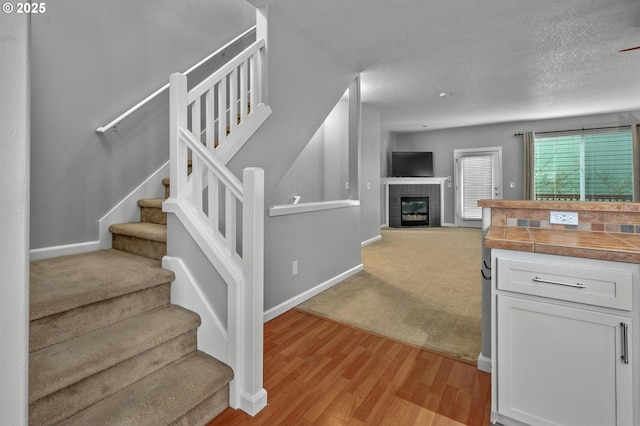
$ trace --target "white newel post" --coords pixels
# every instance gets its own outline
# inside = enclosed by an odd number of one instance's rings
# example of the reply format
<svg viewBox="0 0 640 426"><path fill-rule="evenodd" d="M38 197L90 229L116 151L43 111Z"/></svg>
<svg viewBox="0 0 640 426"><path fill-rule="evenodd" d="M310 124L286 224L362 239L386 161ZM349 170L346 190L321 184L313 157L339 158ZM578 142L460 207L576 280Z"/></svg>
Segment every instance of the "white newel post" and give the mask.
<svg viewBox="0 0 640 426"><path fill-rule="evenodd" d="M181 197L186 186L187 176L187 149L185 145L179 142L179 128L187 128L187 77L179 73L175 73L170 76L170 183L170 198L177 199Z"/></svg>
<svg viewBox="0 0 640 426"><path fill-rule="evenodd" d="M242 409L252 415L257 414L267 404L267 394L263 386L263 319L264 307L263 302L264 292L264 172L261 168L246 168L243 172L243 273L244 277L242 293L242 337L243 354L241 358L243 373L241 379L241 401Z"/></svg>

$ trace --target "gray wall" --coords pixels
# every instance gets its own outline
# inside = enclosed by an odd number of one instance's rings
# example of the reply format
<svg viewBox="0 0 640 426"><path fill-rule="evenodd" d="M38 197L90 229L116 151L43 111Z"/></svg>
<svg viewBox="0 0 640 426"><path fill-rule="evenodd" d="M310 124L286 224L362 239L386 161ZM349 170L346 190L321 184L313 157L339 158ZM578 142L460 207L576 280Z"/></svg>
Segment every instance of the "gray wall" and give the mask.
<svg viewBox="0 0 640 426"><path fill-rule="evenodd" d="M0 182L0 233L4 242L0 247L0 321L2 325L0 336L0 409L3 425L26 425L28 421L28 326L29 300L28 281L29 183L29 70L29 24L27 15L9 14L0 15L0 106Z"/></svg>
<svg viewBox="0 0 640 426"><path fill-rule="evenodd" d="M453 176L454 171L453 156L453 149L502 146L503 184L503 199L520 199L523 195L523 159L522 138L513 134L528 131L538 132L624 125L640 122L640 111L624 112L534 121L505 123L411 133L398 133L395 140L387 145L387 161L389 161L391 150L415 150L434 151L434 175L441 177ZM454 189L445 186L444 223L454 223ZM510 183L514 183L514 188L510 188Z"/></svg>
<svg viewBox="0 0 640 426"><path fill-rule="evenodd" d="M289 203L293 195L301 196L300 202L310 202L348 199L348 193L345 189L345 184L348 180L348 102L340 101L319 128L275 188L273 196L274 202L281 204Z"/></svg>
<svg viewBox="0 0 640 426"><path fill-rule="evenodd" d="M268 102L274 112L229 164L232 171L239 177L243 167L256 166L265 169L265 209L282 202L275 188L357 75L356 71L342 61L337 55L320 45L301 29L284 18L275 7L265 11L268 15ZM265 218L265 310L271 309L361 263L360 248L359 206L334 210L289 215ZM292 263L298 261L299 273L292 276Z"/></svg>
<svg viewBox="0 0 640 426"><path fill-rule="evenodd" d="M380 113L371 106L362 104L360 155L361 162L360 166L359 193L361 215L360 220L360 242L365 242L380 235L381 213L380 205L385 201L381 196L380 178L381 174L380 163L381 140L380 129Z"/></svg>
<svg viewBox="0 0 640 426"><path fill-rule="evenodd" d="M101 137L95 131L168 82L171 73L184 71L255 24L255 9L248 2L233 0L215 0L204 2L177 2L166 0L132 2L128 1L66 0L50 4L45 14L34 15L32 21L32 140L31 249L97 240L98 220L112 207L168 159L168 95L162 96L119 126L117 132L109 131Z"/></svg>

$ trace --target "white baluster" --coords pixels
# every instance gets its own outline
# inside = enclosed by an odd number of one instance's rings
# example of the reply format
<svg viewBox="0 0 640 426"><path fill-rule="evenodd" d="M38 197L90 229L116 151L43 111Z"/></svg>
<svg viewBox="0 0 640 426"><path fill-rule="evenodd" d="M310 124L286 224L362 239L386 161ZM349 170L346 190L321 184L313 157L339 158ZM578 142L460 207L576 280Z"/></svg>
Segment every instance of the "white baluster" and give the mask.
<svg viewBox="0 0 640 426"><path fill-rule="evenodd" d="M247 105L248 77L248 73L247 69L248 65L248 61L244 61L240 66L240 100L239 104L240 112L240 122L241 124L245 122L247 117Z"/></svg>
<svg viewBox="0 0 640 426"><path fill-rule="evenodd" d="M192 185L191 201L196 210L201 215L203 211L203 205L202 198L203 188L202 184L203 174L203 165L201 159L196 153L192 152L192 171L191 175Z"/></svg>
<svg viewBox="0 0 640 426"><path fill-rule="evenodd" d="M230 134L233 134L237 126L237 110L238 106L237 101L238 79L238 75L237 68L234 68L230 75L228 93L229 91L229 122Z"/></svg>
<svg viewBox="0 0 640 426"><path fill-rule="evenodd" d="M225 144L227 137L227 118L226 114L227 106L227 85L226 78L223 78L218 84L218 108L217 112L218 116L218 133L219 147Z"/></svg>
<svg viewBox="0 0 640 426"><path fill-rule="evenodd" d="M217 176L211 171L208 175L208 222L210 227L214 232L215 236L219 235L219 208L218 204L219 180Z"/></svg>
<svg viewBox="0 0 640 426"><path fill-rule="evenodd" d="M249 100L251 108L251 113L253 113L258 104L257 92L258 82L259 77L258 72L257 55L255 54L250 57L249 61L250 65L250 89Z"/></svg>
<svg viewBox="0 0 640 426"><path fill-rule="evenodd" d="M206 114L205 118L206 134L206 145L208 149L212 152L214 152L215 146L215 133L214 124L215 120L214 103L214 91L213 87L206 92L205 97L205 110Z"/></svg>
<svg viewBox="0 0 640 426"><path fill-rule="evenodd" d="M226 246L229 254L233 256L236 252L236 198L228 187L225 187L225 234Z"/></svg>
<svg viewBox="0 0 640 426"><path fill-rule="evenodd" d="M201 99L197 98L193 103L191 107L191 125L190 127L191 131L198 140L201 140Z"/></svg>

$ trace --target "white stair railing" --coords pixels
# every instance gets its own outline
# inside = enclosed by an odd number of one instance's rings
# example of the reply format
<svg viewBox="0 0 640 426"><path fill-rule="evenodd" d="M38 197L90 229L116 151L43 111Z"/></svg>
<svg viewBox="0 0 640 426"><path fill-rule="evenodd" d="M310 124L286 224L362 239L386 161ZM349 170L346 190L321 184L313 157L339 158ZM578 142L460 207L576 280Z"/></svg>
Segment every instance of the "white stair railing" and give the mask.
<svg viewBox="0 0 640 426"><path fill-rule="evenodd" d="M244 168L242 182L226 168L226 162L271 112L260 97L262 76L259 56L262 43L258 42L253 47L253 54L246 51L188 92L186 76L173 73L170 80L170 196L163 205L163 211L174 213L227 284L227 362L234 371L234 378L230 385L230 405L254 415L266 405L267 394L263 387L264 209L264 171L258 168ZM188 172L188 160L192 162L192 172ZM228 119L237 116L237 120Z"/></svg>
<svg viewBox="0 0 640 426"><path fill-rule="evenodd" d="M264 39L260 39L254 43L188 92L187 105L188 129L211 151L226 164L271 113L270 108L264 104L262 94Z"/></svg>

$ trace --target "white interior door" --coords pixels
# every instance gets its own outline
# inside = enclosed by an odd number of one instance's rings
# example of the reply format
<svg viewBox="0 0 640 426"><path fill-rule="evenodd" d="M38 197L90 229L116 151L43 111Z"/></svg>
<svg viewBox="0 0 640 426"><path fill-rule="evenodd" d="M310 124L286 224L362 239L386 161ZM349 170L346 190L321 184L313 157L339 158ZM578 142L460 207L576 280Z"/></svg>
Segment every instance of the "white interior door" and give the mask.
<svg viewBox="0 0 640 426"><path fill-rule="evenodd" d="M482 208L477 206L477 201L481 199L502 199L501 147L494 147L490 148L470 149L454 149L455 175L456 224L463 226L479 226L482 218Z"/></svg>

